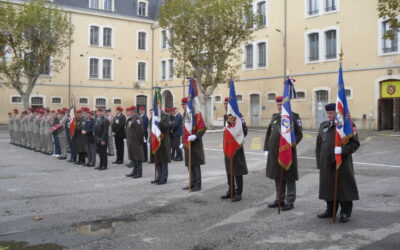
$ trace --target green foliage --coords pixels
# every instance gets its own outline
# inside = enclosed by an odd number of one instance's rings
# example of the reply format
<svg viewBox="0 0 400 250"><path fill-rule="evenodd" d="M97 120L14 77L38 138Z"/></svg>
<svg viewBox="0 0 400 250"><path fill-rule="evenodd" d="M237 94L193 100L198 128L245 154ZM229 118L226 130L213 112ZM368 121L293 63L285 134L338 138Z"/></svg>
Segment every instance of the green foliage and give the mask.
<svg viewBox="0 0 400 250"><path fill-rule="evenodd" d="M252 35L256 28L252 25L257 22L257 16L251 12L252 0L209 0L205 1L195 0L171 0L161 7L159 15L159 23L161 27L169 30L172 35L168 39L170 53L173 58L178 59L175 68L175 73L180 77L196 76L199 87L202 95L210 96L219 83L226 83L229 78L234 78L240 65L237 65L241 46L252 39Z"/></svg>
<svg viewBox="0 0 400 250"><path fill-rule="evenodd" d="M378 0L378 7L379 17L382 18L387 18L389 25L391 29L387 31L384 35L383 39L393 39L394 37L394 32L392 31L396 30L399 31L400 27L400 18L397 17L400 15L400 0Z"/></svg>
<svg viewBox="0 0 400 250"><path fill-rule="evenodd" d="M35 85L37 80L43 71L51 66L51 72L58 72L64 65L65 58L63 59L64 51L73 43L72 38L73 28L71 27L68 15L60 10L53 6L45 6L45 0L33 1L27 4L20 5L9 3L0 3L0 77L6 80L6 86L15 88L24 100L30 95ZM51 63L49 66L49 59Z"/></svg>

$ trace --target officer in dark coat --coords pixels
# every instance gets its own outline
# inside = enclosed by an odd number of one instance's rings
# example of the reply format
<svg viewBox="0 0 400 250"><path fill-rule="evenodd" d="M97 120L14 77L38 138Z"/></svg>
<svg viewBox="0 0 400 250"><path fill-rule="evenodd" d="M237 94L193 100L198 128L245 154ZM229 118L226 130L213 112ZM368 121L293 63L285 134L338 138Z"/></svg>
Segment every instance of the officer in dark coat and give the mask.
<svg viewBox="0 0 400 250"><path fill-rule="evenodd" d="M152 160L153 159L156 166L156 179L150 183L161 185L167 183L168 173L168 163L170 163L170 148L171 150L170 141L169 131L170 125L170 119L169 115L164 112L161 112L161 119L157 117L152 117L152 119L158 119L154 121L159 123L159 128L161 132L161 144L155 154L151 153L153 154Z"/></svg>
<svg viewBox="0 0 400 250"><path fill-rule="evenodd" d="M127 175L127 177L140 178L142 177L142 162L145 161L143 146L144 137L143 122L142 118L137 114L136 106L132 106L126 109L128 117L126 124L126 136L128 151L128 156L132 163L133 167L132 173Z"/></svg>
<svg viewBox="0 0 400 250"><path fill-rule="evenodd" d="M95 121L93 116L93 112L89 110L89 111L86 112L87 116L84 127L82 131L82 133L85 137L85 143L88 160L87 164L85 165L88 167L94 167L96 164L96 144L94 136L94 131Z"/></svg>
<svg viewBox="0 0 400 250"><path fill-rule="evenodd" d="M336 165L335 154L342 154L342 162L339 169L339 177L337 193L337 203L340 204L341 209L339 222L344 223L348 221L352 213L353 201L359 199L358 191L354 174L352 155L359 147L360 145L356 131L354 134L344 146L340 147L335 147L335 143L336 127L335 123L336 115L336 103L332 103L325 106L328 118L328 121L321 123L316 143L316 150L317 168L320 169L320 178L319 199L325 200L327 204L327 208L325 212L316 216L319 218L328 218L333 216L333 200ZM355 125L353 124L354 128L353 131L355 131Z"/></svg>
<svg viewBox="0 0 400 250"><path fill-rule="evenodd" d="M172 110L173 114L173 120L171 130L172 138L171 145L172 149L171 158L176 161L181 161L183 160L182 151L180 148L181 137L183 133L182 116L176 107L175 106Z"/></svg>
<svg viewBox="0 0 400 250"><path fill-rule="evenodd" d="M231 187L231 175L230 162L229 158L225 155L225 165L227 176L229 190L227 191L225 195L221 196L222 199L229 199L231 196L232 189L234 193L233 202L239 201L242 199L243 185L243 175L247 175L248 171L244 151L243 144L236 152L232 160L233 166L233 177L234 175L233 187ZM244 136L247 136L248 129L244 120L241 120L242 124ZM226 97L224 101L224 105L226 112L229 101L229 97ZM226 125L228 116L225 113L224 118L224 128Z"/></svg>
<svg viewBox="0 0 400 250"><path fill-rule="evenodd" d="M279 206L279 202L281 202L283 212L293 209L296 196L296 186L295 182L299 179L298 173L296 145L300 142L303 136L300 118L298 114L293 112L293 126L296 139L296 144L292 149L292 164L289 171L283 170L282 189L279 193L280 185L280 180L281 166L278 161L281 130L281 113L283 96L278 96L276 99L277 108L279 112L274 114L268 127L264 144L264 149L267 160L266 176L274 180L275 180L276 191L277 193L275 201L267 205L271 208L275 208ZM281 197L277 197L280 192Z"/></svg>
<svg viewBox="0 0 400 250"><path fill-rule="evenodd" d="M108 119L105 118L103 114L104 110L100 108L97 111L97 118L95 122L94 131L94 136L97 148L97 151L99 155L100 161L99 167L98 167L94 169L102 170L106 170L108 161L107 150L108 137L109 123Z"/></svg>
<svg viewBox="0 0 400 250"><path fill-rule="evenodd" d="M75 149L75 150L78 155L78 161L75 163L81 165L85 164L86 151L84 134L83 136L82 131L84 129L85 123L85 119L82 115L83 111L79 109L76 113L77 118L76 116L77 121L76 122L75 133L72 139Z"/></svg>
<svg viewBox="0 0 400 250"><path fill-rule="evenodd" d="M144 106L143 106L139 108L139 114L143 122L144 135L143 148L145 160L147 163L148 159L148 150L147 143L149 139L148 133L149 125L149 119L146 114L146 111Z"/></svg>
<svg viewBox="0 0 400 250"><path fill-rule="evenodd" d="M195 134L189 135L187 139L191 144L191 192L201 191L201 170L200 166L205 164L205 158L203 145L202 138L206 131L206 128L202 129L203 130L198 130ZM186 98L182 98L182 107L185 111L183 117L183 126L185 126L185 122L190 120L193 118L186 112L188 100L187 96ZM184 148L185 158L185 166L189 167L189 148L185 146ZM187 186L182 189L184 190L188 190L190 186Z"/></svg>
<svg viewBox="0 0 400 250"><path fill-rule="evenodd" d="M122 114L123 109L121 107L117 107L116 110L116 115L114 118L112 126L112 135L113 135L115 139L116 153L116 161L112 162L115 164L123 164L124 156L124 138L126 137L125 130L126 117Z"/></svg>

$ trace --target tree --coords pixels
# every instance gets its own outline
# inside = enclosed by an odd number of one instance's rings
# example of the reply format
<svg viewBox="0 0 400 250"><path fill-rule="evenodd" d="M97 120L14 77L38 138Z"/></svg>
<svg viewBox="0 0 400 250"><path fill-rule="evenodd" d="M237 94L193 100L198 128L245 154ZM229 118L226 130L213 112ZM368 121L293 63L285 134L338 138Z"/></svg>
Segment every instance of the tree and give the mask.
<svg viewBox="0 0 400 250"><path fill-rule="evenodd" d="M252 35L259 25L256 26L252 24L257 22L257 16L252 14L252 0L209 0L205 1L195 0L169 0L161 8L159 14L159 23L161 27L168 30L170 35L166 37L169 45L169 49L171 56L177 60L174 70L178 77L196 77L199 90L199 95L203 113L207 110L207 100L219 84L223 83L227 83L228 79L235 77L236 73L240 66L239 61L240 47L248 41L252 39Z"/></svg>
<svg viewBox="0 0 400 250"><path fill-rule="evenodd" d="M72 38L73 28L70 23L67 13L60 10L53 6L45 6L45 0L40 0L20 5L8 3L1 3L0 8L0 78L4 81L3 85L7 87L13 88L20 94L25 109L29 108L29 98L35 86L38 79L43 73L54 72L58 72L64 65L63 55L65 51L72 43Z"/></svg>
<svg viewBox="0 0 400 250"><path fill-rule="evenodd" d="M390 29L386 31L383 38L388 39L394 39L396 31L398 32L400 28L400 17L399 19L400 11L400 0L378 0L378 7L379 17L382 18L387 18L389 25Z"/></svg>

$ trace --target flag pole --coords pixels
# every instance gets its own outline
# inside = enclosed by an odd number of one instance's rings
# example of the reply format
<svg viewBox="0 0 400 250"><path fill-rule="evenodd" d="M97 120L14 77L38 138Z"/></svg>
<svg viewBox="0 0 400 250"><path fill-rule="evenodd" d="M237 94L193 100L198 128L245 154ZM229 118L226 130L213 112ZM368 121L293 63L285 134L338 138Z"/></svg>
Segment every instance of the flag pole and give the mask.
<svg viewBox="0 0 400 250"><path fill-rule="evenodd" d="M336 220L337 206L337 193L339 178L339 166L336 166L335 173L334 193L333 196L333 213L332 220L334 224ZM344 53L342 47L339 54L340 58L339 60L340 64L340 67L342 67L342 62Z"/></svg>
<svg viewBox="0 0 400 250"><path fill-rule="evenodd" d="M191 143L189 140L188 144L189 158L188 164L189 176L189 192L193 191L191 189L192 184L191 181L192 177L191 168Z"/></svg>

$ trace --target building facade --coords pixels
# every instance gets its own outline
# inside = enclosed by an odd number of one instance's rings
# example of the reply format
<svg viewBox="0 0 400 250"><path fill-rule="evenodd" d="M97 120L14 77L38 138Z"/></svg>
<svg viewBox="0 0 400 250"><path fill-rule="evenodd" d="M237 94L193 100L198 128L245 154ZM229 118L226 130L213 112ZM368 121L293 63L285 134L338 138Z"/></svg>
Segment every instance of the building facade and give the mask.
<svg viewBox="0 0 400 250"><path fill-rule="evenodd" d="M343 65L345 86L352 118L360 129L400 129L400 42L397 31L393 40L382 40L382 35L388 28L387 22L377 16L377 1L353 0L287 0L287 35L286 40L287 62L287 73L296 80L295 85L299 98L292 101L292 109L301 115L304 129L316 129L325 118L324 105L336 101L340 47L344 50ZM30 98L32 106L44 106L54 108L69 106L69 95L74 96L77 106L114 108L119 106L133 105L151 107L152 87L158 86L162 88L163 104L168 107L178 106L187 89L186 83L174 75L174 59L170 57L165 37L169 35L168 30L161 29L157 24L156 18L159 7L163 1L158 0L52 0L68 13L75 28L74 42L65 55L66 64L60 73L54 74L50 71L38 80ZM242 46L241 67L236 85L240 110L249 125L255 127L265 127L276 110L274 98L283 93L284 49L284 0L254 0L253 11L263 14L253 40ZM207 116L213 125L223 125L223 100L228 94L227 84L221 84L209 99ZM21 99L15 90L0 88L1 123L6 123L6 113L15 108L22 108Z"/></svg>

